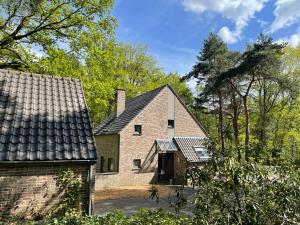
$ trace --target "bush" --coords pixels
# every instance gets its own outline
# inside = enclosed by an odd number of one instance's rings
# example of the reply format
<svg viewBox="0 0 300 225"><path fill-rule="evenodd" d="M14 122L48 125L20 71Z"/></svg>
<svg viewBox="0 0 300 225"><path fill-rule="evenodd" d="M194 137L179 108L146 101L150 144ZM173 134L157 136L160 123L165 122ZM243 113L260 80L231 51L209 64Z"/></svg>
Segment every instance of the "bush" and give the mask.
<svg viewBox="0 0 300 225"><path fill-rule="evenodd" d="M198 186L198 194L196 200L196 207L194 219L197 224L267 224L299 224L300 220L300 188L299 190L300 183L299 168L292 165L281 165L277 167L271 167L260 164L253 161L245 162L240 162L232 158L224 158L222 161L213 159L210 163L203 168L200 174L198 169L195 170L198 175L196 186Z"/></svg>
<svg viewBox="0 0 300 225"><path fill-rule="evenodd" d="M190 218L184 215L176 216L164 210L160 210L140 209L137 213L130 216L125 216L122 212L115 210L103 217L95 215L94 216L80 215L77 211L67 212L63 217L45 219L37 221L32 221L20 220L16 218L1 222L0 221L0 225L4 224L25 225L185 225L192 224Z"/></svg>

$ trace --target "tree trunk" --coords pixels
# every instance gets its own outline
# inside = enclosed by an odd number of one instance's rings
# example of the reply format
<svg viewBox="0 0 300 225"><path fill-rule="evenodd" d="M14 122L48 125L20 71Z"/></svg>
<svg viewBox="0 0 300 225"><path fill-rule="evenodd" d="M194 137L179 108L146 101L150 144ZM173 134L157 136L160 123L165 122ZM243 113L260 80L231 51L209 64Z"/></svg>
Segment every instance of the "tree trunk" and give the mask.
<svg viewBox="0 0 300 225"><path fill-rule="evenodd" d="M232 119L233 129L234 131L235 145L238 155L238 159L240 162L242 158L240 148L239 132L238 119L239 115L238 114L238 106L236 98L235 93L233 93L232 96L233 115Z"/></svg>
<svg viewBox="0 0 300 225"><path fill-rule="evenodd" d="M219 128L221 144L221 151L224 157L225 148L224 137L224 125L223 108L223 103L222 94L220 90L218 90L219 104Z"/></svg>
<svg viewBox="0 0 300 225"><path fill-rule="evenodd" d="M248 97L247 95L242 97L243 101L244 108L245 114L245 157L246 161L248 161L250 156L250 120L249 113L247 97Z"/></svg>

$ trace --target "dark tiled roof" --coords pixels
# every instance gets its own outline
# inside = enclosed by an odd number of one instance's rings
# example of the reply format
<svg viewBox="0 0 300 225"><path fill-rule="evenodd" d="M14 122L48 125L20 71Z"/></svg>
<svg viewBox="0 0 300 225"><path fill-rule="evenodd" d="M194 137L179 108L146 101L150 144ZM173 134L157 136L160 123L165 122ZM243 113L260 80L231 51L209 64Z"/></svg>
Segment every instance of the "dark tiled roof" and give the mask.
<svg viewBox="0 0 300 225"><path fill-rule="evenodd" d="M194 148L194 147L198 147L203 146L205 141L207 137L205 136L201 137L174 137L174 139L178 147L182 152L186 159L190 162L200 162L207 161L207 158L203 159L200 158L196 152Z"/></svg>
<svg viewBox="0 0 300 225"><path fill-rule="evenodd" d="M76 79L64 78L40 75L33 75L24 73L0 70L0 161L43 161L66 160L97 160L96 150L89 118L85 102L84 95L80 81Z"/></svg>
<svg viewBox="0 0 300 225"><path fill-rule="evenodd" d="M114 113L111 113L100 125L96 127L94 131L95 135L100 135L117 134L136 116L155 98L166 85L163 86L151 91L143 94L133 98L126 101L125 105L125 109L124 112L117 117L114 116Z"/></svg>

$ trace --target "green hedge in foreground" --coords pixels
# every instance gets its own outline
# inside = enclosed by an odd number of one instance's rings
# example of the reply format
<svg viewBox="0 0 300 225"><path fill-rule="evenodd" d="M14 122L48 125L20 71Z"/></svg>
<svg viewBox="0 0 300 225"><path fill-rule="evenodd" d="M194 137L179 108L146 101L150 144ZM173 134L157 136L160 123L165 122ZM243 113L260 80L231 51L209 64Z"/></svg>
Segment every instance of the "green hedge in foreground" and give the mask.
<svg viewBox="0 0 300 225"><path fill-rule="evenodd" d="M15 218L8 219L5 221L0 221L0 225L8 224L15 225L78 225L184 225L193 224L188 216L183 215L177 216L164 210L160 210L140 209L138 212L131 216L125 216L122 212L118 211L113 211L105 216L81 216L74 212L65 213L66 215L60 218L46 218L41 220L33 221L26 220L22 220Z"/></svg>

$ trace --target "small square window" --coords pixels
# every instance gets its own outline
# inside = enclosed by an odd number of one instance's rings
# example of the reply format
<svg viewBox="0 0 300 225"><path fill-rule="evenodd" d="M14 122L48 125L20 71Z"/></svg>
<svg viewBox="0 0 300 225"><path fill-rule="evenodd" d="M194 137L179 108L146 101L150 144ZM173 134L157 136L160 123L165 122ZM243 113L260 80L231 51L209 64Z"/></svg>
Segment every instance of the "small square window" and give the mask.
<svg viewBox="0 0 300 225"><path fill-rule="evenodd" d="M136 170L141 168L141 159L134 159L133 162L133 169L135 169Z"/></svg>
<svg viewBox="0 0 300 225"><path fill-rule="evenodd" d="M168 128L174 128L174 120L168 120Z"/></svg>
<svg viewBox="0 0 300 225"><path fill-rule="evenodd" d="M113 158L108 158L108 171L111 172L114 170L114 162Z"/></svg>
<svg viewBox="0 0 300 225"><path fill-rule="evenodd" d="M141 135L142 133L142 126L140 125L134 125L134 134L137 135Z"/></svg>

